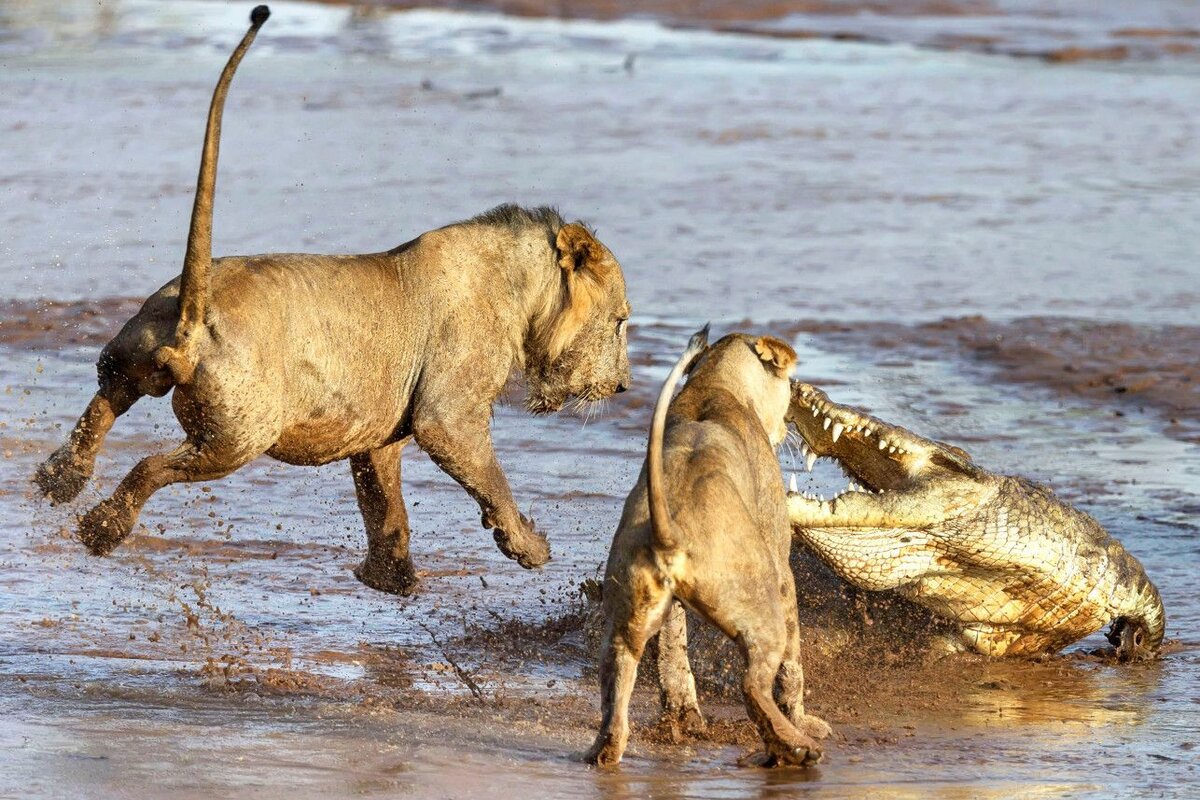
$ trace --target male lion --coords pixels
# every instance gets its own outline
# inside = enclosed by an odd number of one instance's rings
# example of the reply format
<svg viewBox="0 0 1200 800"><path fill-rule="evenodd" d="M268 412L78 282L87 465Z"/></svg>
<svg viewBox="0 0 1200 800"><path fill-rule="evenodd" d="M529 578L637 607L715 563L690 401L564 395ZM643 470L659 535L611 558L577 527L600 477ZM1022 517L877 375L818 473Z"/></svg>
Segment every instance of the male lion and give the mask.
<svg viewBox="0 0 1200 800"><path fill-rule="evenodd" d="M112 423L143 395L158 397L175 388L171 404L187 438L174 451L145 458L128 473L113 494L80 519L79 537L93 554L106 555L126 537L150 495L168 484L222 478L263 453L290 464L317 465L349 458L368 537L368 553L355 575L377 590L408 595L418 584L409 553L409 529L401 492L400 451L412 439L477 501L501 551L529 569L549 560L549 544L518 511L488 433L492 406L515 367L522 369L529 391L528 408L536 414L558 410L567 399L597 400L625 390L630 379L625 324L630 312L620 265L583 223L565 223L553 209L501 206L467 221L429 232L388 252L360 255L272 254L211 259L212 209L222 111L231 77L270 11L261 5L251 14L252 25L223 70L210 108L183 273L153 295L102 351L98 364L99 389L67 440L38 470L36 480L44 494L58 504L75 498L91 475L97 452Z"/></svg>
<svg viewBox="0 0 1200 800"><path fill-rule="evenodd" d="M789 345L774 338L731 334L707 348L707 328L696 334L667 379L655 406L646 459L639 481L627 499L608 559L603 594L605 625L600 665L602 725L586 759L595 764L614 765L620 761L628 738L628 706L645 642L662 628L661 647L675 646L686 639L682 602L736 641L747 663L742 683L746 707L766 746L765 764L816 764L829 728L822 720L804 713L797 605L789 558L792 536L775 448L784 439L790 394L788 376L797 359ZM663 672L664 694L678 710L698 713L694 681L684 658L681 670ZM673 403L673 389L685 370L692 374Z"/></svg>

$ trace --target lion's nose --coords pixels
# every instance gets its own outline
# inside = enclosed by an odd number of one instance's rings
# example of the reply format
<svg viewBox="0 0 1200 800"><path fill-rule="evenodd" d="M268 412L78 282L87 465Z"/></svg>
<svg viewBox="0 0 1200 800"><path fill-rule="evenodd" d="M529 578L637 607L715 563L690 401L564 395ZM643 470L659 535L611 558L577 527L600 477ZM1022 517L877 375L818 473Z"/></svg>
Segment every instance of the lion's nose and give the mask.
<svg viewBox="0 0 1200 800"><path fill-rule="evenodd" d="M628 390L628 386L623 382L617 384L615 391L617 393L623 393Z"/></svg>

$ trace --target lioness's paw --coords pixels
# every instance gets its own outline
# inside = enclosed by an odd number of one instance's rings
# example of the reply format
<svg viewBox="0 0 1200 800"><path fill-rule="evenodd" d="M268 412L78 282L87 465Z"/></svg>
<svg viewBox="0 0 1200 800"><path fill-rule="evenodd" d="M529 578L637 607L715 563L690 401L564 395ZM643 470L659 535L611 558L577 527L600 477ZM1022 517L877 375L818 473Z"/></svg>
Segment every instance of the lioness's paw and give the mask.
<svg viewBox="0 0 1200 800"><path fill-rule="evenodd" d="M658 719L658 725L669 733L672 741L678 743L686 736L701 736L707 733L707 725L701 713L695 706L677 709L664 710Z"/></svg>
<svg viewBox="0 0 1200 800"><path fill-rule="evenodd" d="M589 764L604 768L610 768L618 765L623 754L620 747L611 734L602 734L598 736L596 741L584 756L584 761Z"/></svg>
<svg viewBox="0 0 1200 800"><path fill-rule="evenodd" d="M832 729L830 725L822 719L818 717L810 715L805 715L798 721L797 726L804 734L814 739L821 740L829 737L832 733Z"/></svg>
<svg viewBox="0 0 1200 800"><path fill-rule="evenodd" d="M786 746L774 747L770 749L767 762L763 765L768 767L783 766L811 767L819 763L822 757L822 751L817 742L811 740L806 742L792 743Z"/></svg>

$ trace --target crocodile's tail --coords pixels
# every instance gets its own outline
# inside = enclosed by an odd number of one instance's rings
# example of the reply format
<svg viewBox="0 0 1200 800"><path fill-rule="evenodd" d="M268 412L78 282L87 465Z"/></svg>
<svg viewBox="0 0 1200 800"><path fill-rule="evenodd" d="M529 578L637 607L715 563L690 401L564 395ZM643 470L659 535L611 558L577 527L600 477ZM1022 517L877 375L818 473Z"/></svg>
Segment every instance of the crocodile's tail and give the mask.
<svg viewBox="0 0 1200 800"><path fill-rule="evenodd" d="M663 554L673 552L677 546L666 496L663 462L663 443L667 411L677 383L694 359L707 348L709 327L706 323L704 328L692 335L685 350L672 369L663 385L655 407L649 437L647 452L648 498L653 546L656 551Z"/></svg>
<svg viewBox="0 0 1200 800"><path fill-rule="evenodd" d="M190 227L182 273L179 298L179 318L176 329L174 345L159 348L155 354L156 361L169 370L177 383L189 383L196 366L196 336L204 324L209 297L210 273L212 261L212 232L213 206L223 110L230 83L244 55L254 40L258 31L271 15L267 5L259 5L251 11L249 29L226 63L215 88L209 110Z"/></svg>

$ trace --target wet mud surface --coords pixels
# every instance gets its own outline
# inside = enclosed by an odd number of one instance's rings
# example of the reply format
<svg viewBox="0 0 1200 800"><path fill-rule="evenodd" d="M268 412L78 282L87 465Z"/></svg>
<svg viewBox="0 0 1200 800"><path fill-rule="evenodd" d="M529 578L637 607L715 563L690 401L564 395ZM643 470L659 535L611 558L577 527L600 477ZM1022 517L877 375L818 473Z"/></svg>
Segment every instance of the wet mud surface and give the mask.
<svg viewBox="0 0 1200 800"><path fill-rule="evenodd" d="M498 553L468 496L413 447L405 455L405 486L422 591L407 600L375 593L352 577L366 544L346 464L304 470L261 459L220 482L167 488L152 499L134 535L107 559L88 557L73 535L76 518L108 493L137 459L179 443L168 400L143 400L113 428L91 483L76 502L55 508L36 497L29 479L92 395L98 350L151 291L178 272L206 93L245 12L220 2L8 4L0 12L4 146L0 155L0 741L0 797L220 796L833 797L1189 796L1195 793L1200 735L1200 453L1196 445L1195 111L1200 99L1186 56L1061 65L936 50L679 30L648 21L582 22L282 3L237 79L227 112L216 226L218 252L378 250L501 201L552 202L593 222L627 268L635 385L594 417L523 415L518 391L495 412L496 447L520 505L550 537L554 561L527 573ZM965 447L983 467L1038 479L1096 517L1140 559L1164 596L1169 644L1159 662L1118 666L1093 653L1106 643L1096 635L1042 662L927 657L932 620L891 597L848 594L802 552L797 555L810 708L835 726L824 763L810 772L738 768L756 742L735 694L736 662L719 634L693 624L693 656L711 732L690 739L656 727L653 684L638 687L628 762L611 774L575 762L598 724L594 612L586 583L597 578L626 492L637 477L654 392L686 336L708 318L716 330L772 331L797 347L801 377L898 425ZM1153 20L1100 3L1085 28L1200 28L1165 3ZM996 5L919 5L869 18L919 27L933 17L997 21ZM842 488L828 463L807 474L786 447L780 461L812 492ZM694 20L662 6L669 25L741 24L746 19ZM757 26L799 7L747 5ZM865 20L821 4L842 29Z"/></svg>
<svg viewBox="0 0 1200 800"><path fill-rule="evenodd" d="M45 359L54 334L31 342L13 313L0 348L26 375L5 387L3 503L10 512L2 562L9 632L0 655L0 704L15 722L0 728L14 752L10 775L39 774L45 794L67 784L106 794L133 776L175 796L256 786L268 796L346 791L464 796L499 784L538 797L579 791L600 796L712 796L804 791L844 795L930 791L948 781L980 795L1107 793L1115 782L1177 793L1173 781L1194 779L1196 650L1194 452L1182 487L1154 481L1125 486L1105 468L1131 456L1109 407L1080 394L1073 422L1054 421L1058 443L1037 447L1007 429L986 438L973 433L1007 407L1009 418L1040 418L1056 389L984 380L952 340L939 353L916 327L865 326L850 339L845 327L802 323L789 332L814 380L919 430L935 425L989 464L1004 454L1058 470L1042 477L1099 516L1145 563L1167 598L1169 642L1161 662L1119 666L1098 654L1106 644L1099 635L1044 661L994 662L972 656L930 657L930 640L940 625L920 609L890 596L849 592L810 555L796 553L809 707L836 727L824 763L817 770L766 772L736 765L758 745L738 699L739 659L724 637L692 620L692 657L710 727L695 737L659 726L651 657L645 658L629 760L616 776L590 771L572 758L587 748L598 718L595 665L599 621L586 583L597 575L626 484L636 475L654 381L644 380L601 420L533 419L501 406L497 421L498 448L519 495L550 535L556 558L543 573L524 573L493 550L464 494L414 450L405 473L422 592L412 599L388 598L358 584L350 572L364 546L347 476L337 465L310 471L259 461L223 482L165 491L151 502L137 534L108 559L88 558L71 534L74 516L112 487L124 464L170 440L171 420L162 401L123 418L102 458L98 484L70 508L48 509L27 483L36 461L54 446L71 411L50 397L86 393L89 368L84 357ZM683 327L638 325L632 332L641 374L659 376ZM862 364L872 377L856 386L836 360L879 353L879 337L913 358ZM114 328L127 301L89 303L86 331ZM178 748L180 764L165 780L154 765L161 736ZM932 376L908 386L911 375L932 368L961 374L962 388ZM1077 463L1060 455L1063 440L1105 455ZM1103 748L1111 771L1099 779L1085 761ZM562 475L583 456L590 462L564 493ZM816 490L837 481L819 468L805 479ZM1164 419L1147 413L1142 428L1166 436Z"/></svg>

